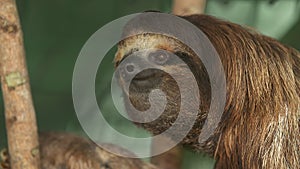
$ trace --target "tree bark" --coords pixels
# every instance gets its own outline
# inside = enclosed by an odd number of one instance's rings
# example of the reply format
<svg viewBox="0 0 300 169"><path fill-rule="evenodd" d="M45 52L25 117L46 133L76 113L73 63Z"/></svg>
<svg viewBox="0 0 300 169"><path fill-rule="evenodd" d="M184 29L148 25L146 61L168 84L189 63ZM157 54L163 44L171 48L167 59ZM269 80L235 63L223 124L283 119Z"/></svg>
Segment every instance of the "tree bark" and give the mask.
<svg viewBox="0 0 300 169"><path fill-rule="evenodd" d="M206 0L174 0L173 5L173 14L178 15L184 16L185 15L199 14L204 13L206 4Z"/></svg>
<svg viewBox="0 0 300 169"><path fill-rule="evenodd" d="M33 105L29 82L28 72L27 71L25 57L25 53L23 45L23 37L15 1L13 0L0 0L0 62L1 84L4 101L6 126L8 141L8 148L10 156L10 165L12 169L38 169L40 165L39 160L39 150L38 137L35 113Z"/></svg>

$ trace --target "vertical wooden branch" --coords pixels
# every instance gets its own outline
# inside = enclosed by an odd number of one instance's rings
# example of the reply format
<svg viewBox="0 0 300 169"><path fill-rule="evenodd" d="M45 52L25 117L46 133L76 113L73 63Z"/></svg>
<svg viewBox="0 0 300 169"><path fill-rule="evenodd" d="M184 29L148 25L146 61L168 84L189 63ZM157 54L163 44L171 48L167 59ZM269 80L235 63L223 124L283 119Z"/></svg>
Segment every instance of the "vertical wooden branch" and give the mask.
<svg viewBox="0 0 300 169"><path fill-rule="evenodd" d="M8 146L10 157L10 164L12 169L35 169L39 168L39 159L38 138L35 114L33 105L25 59L25 53L24 51L22 33L17 11L16 5L14 0L0 0L0 61L1 83L4 101L6 126L8 139Z"/></svg>
<svg viewBox="0 0 300 169"><path fill-rule="evenodd" d="M174 0L173 7L173 14L178 15L184 15L199 14L204 13L206 4L206 0Z"/></svg>

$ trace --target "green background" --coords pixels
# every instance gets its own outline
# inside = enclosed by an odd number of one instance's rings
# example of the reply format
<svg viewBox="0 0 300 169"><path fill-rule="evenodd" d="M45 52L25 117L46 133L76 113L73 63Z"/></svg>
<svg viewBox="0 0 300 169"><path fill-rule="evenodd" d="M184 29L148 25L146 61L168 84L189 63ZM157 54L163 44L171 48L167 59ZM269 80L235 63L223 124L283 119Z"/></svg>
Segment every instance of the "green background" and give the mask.
<svg viewBox="0 0 300 169"><path fill-rule="evenodd" d="M82 0L17 0L18 7L24 36L28 68L30 76L33 98L38 120L39 130L43 131L48 130L60 130L74 132L84 135L73 108L71 88L72 84L72 75L75 62L78 55L83 45L92 34L107 23L122 16L147 10L152 9L170 13L172 5L172 0L90 0L86 1ZM300 6L297 0L262 1L254 0L245 1L233 0L209 0L206 9L205 13L219 17L237 23L253 27L264 34L271 36L299 50L300 50L300 20L299 18ZM96 83L96 92L99 105L107 120L116 128L130 135L141 136L148 135L144 130L137 129L118 115L109 113L116 111L112 102L110 92L110 81L113 70L112 60L114 56L115 48L113 48L107 55L100 67ZM213 160L199 153L192 153L186 149L184 167L185 169L208 168L212 168L213 164ZM3 102L1 99L0 108L0 147L6 146Z"/></svg>

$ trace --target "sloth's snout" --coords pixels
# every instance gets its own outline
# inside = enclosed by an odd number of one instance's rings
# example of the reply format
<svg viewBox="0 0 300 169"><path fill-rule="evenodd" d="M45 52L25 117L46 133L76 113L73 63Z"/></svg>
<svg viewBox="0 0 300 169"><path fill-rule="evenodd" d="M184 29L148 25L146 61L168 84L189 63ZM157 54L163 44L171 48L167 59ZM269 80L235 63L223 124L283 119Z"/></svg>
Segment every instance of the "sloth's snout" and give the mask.
<svg viewBox="0 0 300 169"><path fill-rule="evenodd" d="M140 72L141 72L142 68L142 67L141 63L138 62L141 62L136 60L136 59L129 59L124 61L122 62L124 63L120 64L119 69L119 73L122 79L126 81L130 81L133 80L136 75Z"/></svg>
<svg viewBox="0 0 300 169"><path fill-rule="evenodd" d="M161 74L161 70L149 67L150 63L146 60L145 60L138 58L128 58L122 63L118 66L119 72L119 76L125 81L131 83L134 87L139 88L144 88L153 87L154 83L157 83Z"/></svg>

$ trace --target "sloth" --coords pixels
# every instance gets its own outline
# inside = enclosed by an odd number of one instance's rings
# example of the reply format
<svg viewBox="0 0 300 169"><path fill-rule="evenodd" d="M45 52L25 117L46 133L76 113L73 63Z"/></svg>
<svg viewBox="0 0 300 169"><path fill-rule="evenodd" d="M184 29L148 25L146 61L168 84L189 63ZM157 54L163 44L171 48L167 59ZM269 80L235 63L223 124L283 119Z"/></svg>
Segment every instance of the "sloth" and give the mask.
<svg viewBox="0 0 300 169"><path fill-rule="evenodd" d="M161 134L173 125L179 113L181 100L180 93L190 89L180 90L176 81L168 72L157 69L145 69L130 77L143 63L143 59L148 61L180 76L184 77L188 72L192 72L197 82L200 101L188 99L189 105L198 104L197 118L192 128L180 143L197 152L204 152L215 159L215 169L236 169L285 168L300 168L300 114L299 110L300 74L300 55L298 51L281 43L274 39L263 35L243 26L206 15L197 15L178 16L197 27L205 34L219 55L224 70L226 82L226 100L221 119L213 133L205 142L199 143L198 139L207 118L212 98L211 93L211 83L205 66L196 54L194 50L175 37L164 34L148 32L146 26L137 26L146 22L143 17L137 17L128 22L123 31L124 39L119 42L114 62L117 69L119 83L125 94L124 101L128 115L134 117L134 110L145 111L150 108L149 94L156 89L163 91L166 97L166 104L162 114L156 119L148 123L134 122L139 126L149 131L155 135ZM173 61L173 55L177 56L188 65L188 69ZM168 135L169 139L176 138L181 131L179 129L176 133ZM186 118L181 123L187 123L189 119L189 112L182 112ZM130 64L121 64L129 57L139 58L130 60ZM131 79L128 91L124 86L127 79ZM170 25L179 29L181 25ZM150 115L145 114L143 118L148 119ZM209 56L200 56L204 58ZM147 21L149 25L152 23Z"/></svg>

